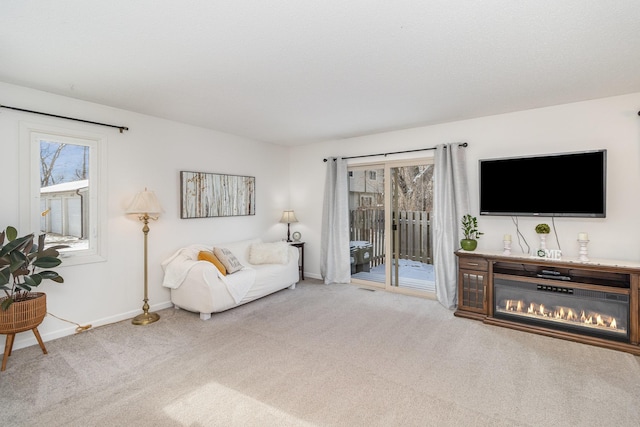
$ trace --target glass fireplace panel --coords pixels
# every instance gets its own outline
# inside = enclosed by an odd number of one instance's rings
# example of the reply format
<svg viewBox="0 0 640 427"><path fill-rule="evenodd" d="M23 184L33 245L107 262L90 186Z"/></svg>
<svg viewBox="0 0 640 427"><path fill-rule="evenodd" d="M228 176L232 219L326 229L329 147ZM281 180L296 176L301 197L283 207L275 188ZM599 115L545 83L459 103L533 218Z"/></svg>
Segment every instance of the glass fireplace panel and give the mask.
<svg viewBox="0 0 640 427"><path fill-rule="evenodd" d="M581 288L577 283L561 284L535 283L495 278L494 283L495 317L551 328L558 330L627 342L629 342L629 295L623 292L604 291Z"/></svg>

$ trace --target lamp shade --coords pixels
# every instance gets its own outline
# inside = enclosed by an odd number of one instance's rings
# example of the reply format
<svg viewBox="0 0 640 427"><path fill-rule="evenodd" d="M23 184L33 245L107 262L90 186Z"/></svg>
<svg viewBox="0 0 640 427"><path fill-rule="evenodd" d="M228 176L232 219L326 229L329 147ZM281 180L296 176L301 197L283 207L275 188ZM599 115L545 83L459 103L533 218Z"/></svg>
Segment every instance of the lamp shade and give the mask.
<svg viewBox="0 0 640 427"><path fill-rule="evenodd" d="M126 214L142 214L157 215L163 212L162 208L154 192L146 189L143 191L138 193L135 197L130 205L126 210Z"/></svg>
<svg viewBox="0 0 640 427"><path fill-rule="evenodd" d="M282 223L293 223L298 222L298 221L293 210L285 210L280 221Z"/></svg>

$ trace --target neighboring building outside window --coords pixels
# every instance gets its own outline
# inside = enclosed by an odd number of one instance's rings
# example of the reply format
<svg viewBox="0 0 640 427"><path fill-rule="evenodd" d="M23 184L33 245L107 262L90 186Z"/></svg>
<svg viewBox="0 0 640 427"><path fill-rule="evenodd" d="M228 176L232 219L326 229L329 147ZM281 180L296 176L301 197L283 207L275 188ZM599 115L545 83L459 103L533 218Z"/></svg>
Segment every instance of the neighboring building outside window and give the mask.
<svg viewBox="0 0 640 427"><path fill-rule="evenodd" d="M46 234L45 247L61 243L70 247L60 250L65 265L79 264L106 260L106 199L106 138L102 135L36 124L22 124L21 129L21 162L22 178L21 194L29 194L29 199L21 202L21 232L25 233Z"/></svg>

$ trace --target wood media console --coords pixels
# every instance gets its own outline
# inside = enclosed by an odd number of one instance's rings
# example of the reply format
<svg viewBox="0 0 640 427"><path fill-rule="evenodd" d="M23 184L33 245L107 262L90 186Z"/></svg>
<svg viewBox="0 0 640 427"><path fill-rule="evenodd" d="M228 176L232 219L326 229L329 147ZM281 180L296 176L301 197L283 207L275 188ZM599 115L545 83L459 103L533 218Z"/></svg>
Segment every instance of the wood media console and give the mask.
<svg viewBox="0 0 640 427"><path fill-rule="evenodd" d="M525 256L503 255L498 252L469 252L461 250L455 253L458 257L458 305L455 315L482 321L486 323L627 352L640 356L640 306L638 301L640 285L640 264L602 260L585 262L569 258L558 260Z"/></svg>

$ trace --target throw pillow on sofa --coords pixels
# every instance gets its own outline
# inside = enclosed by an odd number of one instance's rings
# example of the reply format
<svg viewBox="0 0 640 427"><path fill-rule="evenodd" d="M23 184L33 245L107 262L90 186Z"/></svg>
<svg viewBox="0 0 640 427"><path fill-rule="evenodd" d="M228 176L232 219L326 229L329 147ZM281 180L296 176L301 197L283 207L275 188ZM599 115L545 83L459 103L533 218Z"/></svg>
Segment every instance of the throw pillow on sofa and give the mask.
<svg viewBox="0 0 640 427"><path fill-rule="evenodd" d="M238 260L231 251L226 248L215 247L213 253L220 261L224 266L228 274L231 274L240 270L244 267L242 265Z"/></svg>
<svg viewBox="0 0 640 427"><path fill-rule="evenodd" d="M198 261L206 261L210 262L215 265L222 275L226 275L227 273L225 266L222 263L215 255L212 251L200 251L198 255Z"/></svg>
<svg viewBox="0 0 640 427"><path fill-rule="evenodd" d="M285 242L274 242L272 243L254 243L250 246L248 262L255 265L264 264L287 264L289 261L289 244Z"/></svg>

